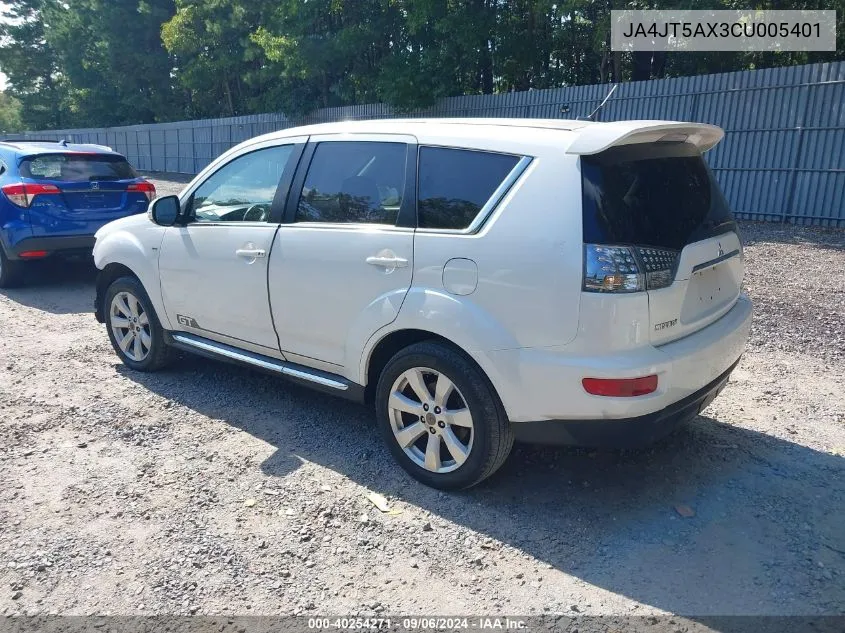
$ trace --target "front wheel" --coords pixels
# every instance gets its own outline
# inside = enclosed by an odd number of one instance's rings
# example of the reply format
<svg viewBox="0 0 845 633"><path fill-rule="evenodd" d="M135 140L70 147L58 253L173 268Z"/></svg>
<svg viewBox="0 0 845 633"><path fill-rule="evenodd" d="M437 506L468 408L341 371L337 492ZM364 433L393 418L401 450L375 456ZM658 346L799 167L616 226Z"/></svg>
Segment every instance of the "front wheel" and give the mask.
<svg viewBox="0 0 845 633"><path fill-rule="evenodd" d="M485 375L464 355L445 345L435 342L423 342L401 350L391 359L382 372L377 387L375 401L379 426L394 457L407 472L426 485L441 489L458 489L473 486L493 474L504 463L513 445L513 433L501 402Z"/></svg>
<svg viewBox="0 0 845 633"><path fill-rule="evenodd" d="M170 357L170 349L165 342L164 333L150 300L141 283L134 277L123 277L114 281L107 289L104 299L104 311L109 338L117 354L123 363L134 370L143 371L154 371L166 365Z"/></svg>

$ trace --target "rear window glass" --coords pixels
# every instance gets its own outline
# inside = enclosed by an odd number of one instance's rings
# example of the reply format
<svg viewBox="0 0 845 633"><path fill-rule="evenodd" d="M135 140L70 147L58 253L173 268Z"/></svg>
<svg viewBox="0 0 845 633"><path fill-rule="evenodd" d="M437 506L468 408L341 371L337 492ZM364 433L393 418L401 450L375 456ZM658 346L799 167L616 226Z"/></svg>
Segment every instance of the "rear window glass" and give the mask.
<svg viewBox="0 0 845 633"><path fill-rule="evenodd" d="M334 142L329 141L318 144L307 173L298 206L296 221L310 222L395 224L402 201L404 191L407 145L403 143L346 141Z"/></svg>
<svg viewBox="0 0 845 633"><path fill-rule="evenodd" d="M725 231L734 225L732 213L703 157L690 144L665 144L653 143L612 148L598 155L582 157L583 209L584 243L603 244L634 244L681 250L685 245Z"/></svg>
<svg viewBox="0 0 845 633"><path fill-rule="evenodd" d="M110 155L51 154L27 158L22 162L20 169L23 176L28 178L56 180L70 182L102 181L132 179L137 178L137 174L131 166L123 157Z"/></svg>
<svg viewBox="0 0 845 633"><path fill-rule="evenodd" d="M420 147L419 166L418 206L419 226L423 228L452 229L465 229L471 224L481 209L512 170L520 159L516 156L479 151L430 147Z"/></svg>

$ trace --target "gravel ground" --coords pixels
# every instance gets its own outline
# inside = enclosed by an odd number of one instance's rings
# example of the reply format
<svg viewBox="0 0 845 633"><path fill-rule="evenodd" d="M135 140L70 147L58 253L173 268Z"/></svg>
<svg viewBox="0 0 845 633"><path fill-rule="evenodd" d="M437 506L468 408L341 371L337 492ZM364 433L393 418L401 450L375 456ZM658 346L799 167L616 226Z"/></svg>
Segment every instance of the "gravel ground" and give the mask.
<svg viewBox="0 0 845 633"><path fill-rule="evenodd" d="M723 394L697 419L660 444L643 451L610 452L518 447L501 472L474 490L448 495L418 485L391 462L367 409L237 367L186 357L166 371L152 375L132 373L119 363L92 311L94 270L89 266L43 266L33 272L29 287L0 292L0 527L0 614L470 614L685 614L694 618L717 614L845 614L845 291L836 273L845 270L845 233L746 224L747 288L755 301L755 320L748 350ZM391 511L382 513L365 497L370 490L386 496ZM160 194L180 189L180 183L156 182Z"/></svg>

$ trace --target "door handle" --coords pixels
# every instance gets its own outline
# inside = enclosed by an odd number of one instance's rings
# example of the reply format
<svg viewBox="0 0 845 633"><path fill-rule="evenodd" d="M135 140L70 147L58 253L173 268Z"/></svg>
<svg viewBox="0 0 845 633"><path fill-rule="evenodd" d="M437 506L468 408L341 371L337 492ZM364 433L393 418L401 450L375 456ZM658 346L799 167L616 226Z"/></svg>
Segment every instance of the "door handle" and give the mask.
<svg viewBox="0 0 845 633"><path fill-rule="evenodd" d="M235 251L236 255L240 257L252 259L257 258L262 258L266 256L266 251L263 249L239 249Z"/></svg>
<svg viewBox="0 0 845 633"><path fill-rule="evenodd" d="M408 263L408 259L397 257L371 256L366 258L366 263L376 266L387 268L392 268L407 267Z"/></svg>

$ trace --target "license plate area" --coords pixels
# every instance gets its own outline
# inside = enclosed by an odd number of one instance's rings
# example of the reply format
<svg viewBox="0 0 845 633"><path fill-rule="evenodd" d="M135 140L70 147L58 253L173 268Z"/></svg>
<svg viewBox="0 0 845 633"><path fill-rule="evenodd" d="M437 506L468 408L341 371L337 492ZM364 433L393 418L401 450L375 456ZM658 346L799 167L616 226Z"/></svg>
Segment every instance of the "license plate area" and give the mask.
<svg viewBox="0 0 845 633"><path fill-rule="evenodd" d="M730 266L725 262L715 266L693 273L689 280L686 295L681 312L681 323L686 324L691 324L708 317L728 307L737 297L739 290L736 279Z"/></svg>
<svg viewBox="0 0 845 633"><path fill-rule="evenodd" d="M697 294L699 303L705 306L722 303L727 295L727 288L723 288L722 277L717 268L710 268L694 273L691 278L691 284L694 290Z"/></svg>

